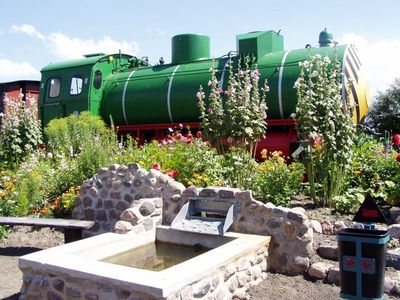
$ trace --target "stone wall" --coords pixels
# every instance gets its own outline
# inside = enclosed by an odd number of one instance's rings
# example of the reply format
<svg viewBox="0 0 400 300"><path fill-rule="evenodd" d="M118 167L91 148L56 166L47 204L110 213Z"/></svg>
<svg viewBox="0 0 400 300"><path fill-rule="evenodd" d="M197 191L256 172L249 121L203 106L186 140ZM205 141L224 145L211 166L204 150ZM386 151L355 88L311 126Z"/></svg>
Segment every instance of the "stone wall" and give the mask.
<svg viewBox="0 0 400 300"><path fill-rule="evenodd" d="M53 300L74 299L115 300L119 299L138 300L147 300L164 299L171 300L194 299L215 299L219 300L236 299L242 300L249 299L247 292L250 286L257 284L266 277L268 251L265 247L261 247L242 257L236 258L228 264L214 269L208 273L197 279L193 279L191 283L184 287L173 291L165 297L157 298L153 296L135 291L134 287L118 286L110 282L85 278L79 275L72 277L64 272L49 272L42 270L34 270L30 268L23 269L23 294L19 300L32 299L49 299Z"/></svg>
<svg viewBox="0 0 400 300"><path fill-rule="evenodd" d="M269 251L269 268L281 273L296 274L301 274L307 271L309 267L309 258L313 252L313 232L310 222L301 208L290 209L276 206L270 203L265 204L254 199L250 191L243 191L236 189L216 187L202 188L197 188L193 186L186 188L165 174L153 169L148 172L135 163L127 166L112 165L109 169L102 169L91 179L84 182L81 188L80 194L75 201L73 215L75 219L93 220L97 222L94 227L88 231L84 232L84 237L111 231L122 233L131 231L138 232L151 230L161 222L162 213L162 225L169 225L182 207L191 197L214 199L229 199L237 201L237 218L229 230L244 233L272 236Z"/></svg>
<svg viewBox="0 0 400 300"><path fill-rule="evenodd" d="M168 176L158 171L153 169L148 172L142 168L137 164L131 164L128 166L114 164L111 167L102 169L95 175L91 179L84 181L81 187L79 196L74 201L74 209L72 215L74 219L91 220L95 221L95 225L90 229L83 232L83 237L88 237L106 232L114 231L121 233L133 230L137 232L151 230L157 225L161 223L162 206L161 193L167 197L173 198L175 194L180 194L185 188L182 184L178 183Z"/></svg>
<svg viewBox="0 0 400 300"><path fill-rule="evenodd" d="M172 197L163 197L163 225L170 225L182 206L191 198L203 198L224 200L235 200L237 203L237 216L232 226L229 230L237 232L262 235L268 235L272 236L269 248L269 268L281 273L294 274L302 274L308 270L310 263L309 258L313 252L313 231L310 222L304 213L304 209L299 208L291 209L276 206L270 203L265 204L257 200L253 199L251 191L243 191L236 189L215 187L203 188L198 188L191 186L183 191L180 197L176 194Z"/></svg>

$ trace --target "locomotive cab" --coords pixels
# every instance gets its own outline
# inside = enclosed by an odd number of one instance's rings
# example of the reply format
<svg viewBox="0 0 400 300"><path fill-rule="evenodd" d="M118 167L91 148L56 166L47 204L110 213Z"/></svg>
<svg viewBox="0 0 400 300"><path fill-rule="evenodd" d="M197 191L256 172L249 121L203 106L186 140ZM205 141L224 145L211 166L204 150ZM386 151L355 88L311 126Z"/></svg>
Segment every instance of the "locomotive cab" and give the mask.
<svg viewBox="0 0 400 300"><path fill-rule="evenodd" d="M77 115L83 111L89 111L94 115L98 115L100 102L105 80L113 71L122 65L128 64L132 56L119 54L111 55L105 55L101 53L85 55L83 59L74 60L60 63L51 64L45 67L41 70L42 76L41 81L39 103L39 111L43 128L52 119L65 117L72 114Z"/></svg>

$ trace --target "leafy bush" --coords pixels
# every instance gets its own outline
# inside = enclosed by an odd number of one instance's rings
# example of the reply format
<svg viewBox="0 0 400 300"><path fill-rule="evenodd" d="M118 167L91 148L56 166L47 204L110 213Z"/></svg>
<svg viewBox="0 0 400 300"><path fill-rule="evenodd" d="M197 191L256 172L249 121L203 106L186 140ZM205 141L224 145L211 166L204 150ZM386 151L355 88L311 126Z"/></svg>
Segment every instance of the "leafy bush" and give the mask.
<svg viewBox="0 0 400 300"><path fill-rule="evenodd" d="M186 185L194 185L198 186L217 185L221 184L224 172L223 167L223 157L217 154L216 150L205 143L199 138L194 138L190 132L183 136L179 131L175 131L164 140L160 142L154 141L144 145L135 151L132 148L127 155L130 159L130 162L137 162L144 167L148 169L155 168L167 174Z"/></svg>
<svg viewBox="0 0 400 300"><path fill-rule="evenodd" d="M343 195L337 196L336 195L333 199L334 207L338 212L343 213L355 213L358 209L361 204L364 200L364 196L365 192L362 188L349 188Z"/></svg>
<svg viewBox="0 0 400 300"><path fill-rule="evenodd" d="M84 141L93 141L93 139L100 139L102 135L108 134L108 130L104 122L97 116L93 116L88 112L83 112L77 116L72 115L66 118L54 119L49 123L45 129L45 133L47 140L47 142L51 149L56 152L61 152L67 155L73 156L80 152Z"/></svg>
<svg viewBox="0 0 400 300"><path fill-rule="evenodd" d="M349 179L348 184L349 187L359 187L382 201L386 201L390 204L400 204L400 164L397 160L397 153L391 149L387 149L383 143L370 139L369 140L365 139L358 142L352 149L353 156L352 175Z"/></svg>
<svg viewBox="0 0 400 300"><path fill-rule="evenodd" d="M274 151L269 158L260 164L257 171L254 175L254 181L251 188L253 189L256 199L266 202L270 202L282 206L290 206L290 202L293 196L300 194L302 189L302 177L304 173L304 168L303 164L296 162L287 165L285 159L280 152Z"/></svg>

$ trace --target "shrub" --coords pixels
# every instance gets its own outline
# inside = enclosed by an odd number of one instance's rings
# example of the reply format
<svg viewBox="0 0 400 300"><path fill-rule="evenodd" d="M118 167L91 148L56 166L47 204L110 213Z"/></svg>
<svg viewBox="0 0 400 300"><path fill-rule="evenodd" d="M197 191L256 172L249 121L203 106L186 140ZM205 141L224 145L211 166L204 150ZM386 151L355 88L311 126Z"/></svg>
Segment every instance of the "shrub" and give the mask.
<svg viewBox="0 0 400 300"><path fill-rule="evenodd" d="M251 188L252 188L257 199L264 202L271 202L275 204L288 207L293 196L300 194L302 187L302 177L304 173L304 165L296 161L287 165L285 159L280 152L274 151L267 160L259 164L257 172L254 175L254 181Z"/></svg>
<svg viewBox="0 0 400 300"><path fill-rule="evenodd" d="M348 187L360 187L367 192L371 193L372 196L376 198L389 203L398 205L400 196L400 164L397 160L397 152L390 149L387 149L383 143L370 139L364 139L354 145L352 151L353 155L352 174L348 182Z"/></svg>
<svg viewBox="0 0 400 300"><path fill-rule="evenodd" d="M0 159L6 164L10 164L15 166L29 153L36 149L42 142L42 136L40 122L37 118L37 108L35 99L27 97L28 104L22 100L22 93L18 99L13 99L6 96L4 98L4 113L1 114L2 120L0 131Z"/></svg>
<svg viewBox="0 0 400 300"><path fill-rule="evenodd" d="M100 139L101 136L108 133L108 130L104 122L97 116L93 116L88 112L83 112L77 116L72 115L66 118L54 119L49 123L45 129L45 133L49 147L56 152L62 152L67 155L73 156L80 152L84 141L91 141L96 137Z"/></svg>

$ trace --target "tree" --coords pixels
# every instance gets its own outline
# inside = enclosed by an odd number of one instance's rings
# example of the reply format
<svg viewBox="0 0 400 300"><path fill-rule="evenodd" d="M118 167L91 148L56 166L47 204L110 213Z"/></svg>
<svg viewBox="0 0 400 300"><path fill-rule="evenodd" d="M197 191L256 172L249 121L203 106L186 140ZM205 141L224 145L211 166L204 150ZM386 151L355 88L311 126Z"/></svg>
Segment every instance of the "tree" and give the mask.
<svg viewBox="0 0 400 300"><path fill-rule="evenodd" d="M379 93L370 109L366 119L365 126L374 132L382 134L388 131L394 133L400 133L400 79L395 79L394 83L384 92L379 92Z"/></svg>

